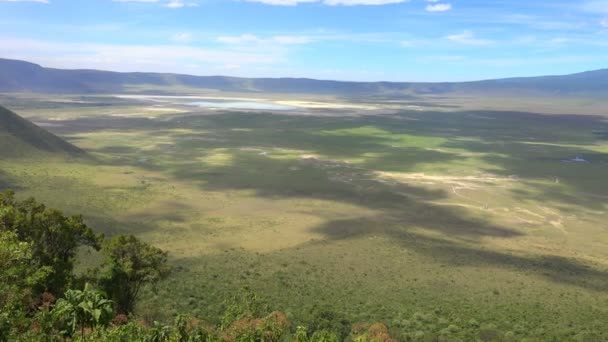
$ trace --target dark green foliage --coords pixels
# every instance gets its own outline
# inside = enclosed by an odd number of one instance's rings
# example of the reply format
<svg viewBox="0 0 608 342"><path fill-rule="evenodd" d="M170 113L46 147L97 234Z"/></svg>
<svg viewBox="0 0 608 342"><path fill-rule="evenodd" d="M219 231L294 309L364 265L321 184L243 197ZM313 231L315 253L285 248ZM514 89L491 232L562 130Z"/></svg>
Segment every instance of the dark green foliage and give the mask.
<svg viewBox="0 0 608 342"><path fill-rule="evenodd" d="M103 236L92 231L83 221L82 216L77 215L68 217L63 215L61 211L54 209L49 209L32 198L22 201L16 201L13 192L8 191L0 194L0 232L14 232L19 240L31 244L31 258L38 268L50 270L37 289L40 293L45 290L54 293L62 293L73 278L72 272L74 264L74 259L79 246L89 246L99 250L101 240Z"/></svg>
<svg viewBox="0 0 608 342"><path fill-rule="evenodd" d="M228 327L236 321L243 318L260 317L260 316L268 313L268 307L262 301L257 294L255 294L249 287L244 287L239 294L232 297L224 303L225 309L224 314L221 319L220 327L224 329Z"/></svg>
<svg viewBox="0 0 608 342"><path fill-rule="evenodd" d="M297 326L296 330L294 334L294 342L307 342L309 341L307 328L303 326Z"/></svg>
<svg viewBox="0 0 608 342"><path fill-rule="evenodd" d="M330 331L325 330L321 330L313 333L310 339L310 342L336 342L343 341L337 336L339 335L335 333Z"/></svg>
<svg viewBox="0 0 608 342"><path fill-rule="evenodd" d="M8 231L0 231L0 341L7 341L12 331L19 328L23 328L22 323L26 313L27 307L33 300L33 288L48 274L48 268L44 267L40 268L32 261L32 244L19 241L15 233ZM0 215L4 208L0 208Z"/></svg>
<svg viewBox="0 0 608 342"><path fill-rule="evenodd" d="M355 326L353 329L352 334L355 335L354 342L395 342L396 340L392 338L389 332L389 328L385 324L381 323L375 323L370 326L362 333L361 329L356 329L359 327Z"/></svg>
<svg viewBox="0 0 608 342"><path fill-rule="evenodd" d="M53 336L59 336L57 329L58 321L56 315L53 314L50 307L51 302L45 307L40 307L39 310L31 320L30 331L45 336L50 337L45 341L51 341Z"/></svg>
<svg viewBox="0 0 608 342"><path fill-rule="evenodd" d="M116 308L119 313L131 313L141 289L144 284L154 284L167 276L170 270L167 264L167 253L157 248L144 243L132 235L119 235L105 242L103 247L104 261L100 282L103 288L116 304Z"/></svg>
<svg viewBox="0 0 608 342"><path fill-rule="evenodd" d="M343 340L349 335L351 328L351 322L343 315L326 308L315 308L311 314L312 318L308 324L308 332L313 341L322 341L317 339L320 337L315 337L315 332L324 336L336 335L337 340Z"/></svg>
<svg viewBox="0 0 608 342"><path fill-rule="evenodd" d="M121 325L117 327L98 333L100 339L103 335L104 340L110 342L128 342L140 340L145 334L145 328L138 324L132 322L125 325Z"/></svg>
<svg viewBox="0 0 608 342"><path fill-rule="evenodd" d="M112 302L104 298L102 294L94 290L87 284L83 290L67 290L64 297L58 300L52 312L53 315L61 327L61 334L65 336L73 336L76 331L80 327L83 338L85 328L93 329L99 326L105 326L110 322L113 311Z"/></svg>
<svg viewBox="0 0 608 342"><path fill-rule="evenodd" d="M101 329L88 336L89 340L109 342L129 342L133 341L152 342L216 342L225 341L219 333L208 327L203 327L194 320L181 316L177 316L173 324L165 324L158 322L154 322L151 326L147 326L133 322L123 325L115 326L105 329Z"/></svg>

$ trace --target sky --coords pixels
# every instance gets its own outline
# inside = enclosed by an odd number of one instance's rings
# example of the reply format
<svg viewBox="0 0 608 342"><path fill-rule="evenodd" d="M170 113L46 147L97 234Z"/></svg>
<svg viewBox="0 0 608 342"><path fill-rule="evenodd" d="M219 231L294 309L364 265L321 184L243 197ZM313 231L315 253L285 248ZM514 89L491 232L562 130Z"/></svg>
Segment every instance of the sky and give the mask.
<svg viewBox="0 0 608 342"><path fill-rule="evenodd" d="M184 73L198 75L223 75L247 77L300 77L360 81L456 81L571 73L608 67L608 0L554 0L550 1L506 0L0 0L0 58L22 59L55 68Z"/></svg>

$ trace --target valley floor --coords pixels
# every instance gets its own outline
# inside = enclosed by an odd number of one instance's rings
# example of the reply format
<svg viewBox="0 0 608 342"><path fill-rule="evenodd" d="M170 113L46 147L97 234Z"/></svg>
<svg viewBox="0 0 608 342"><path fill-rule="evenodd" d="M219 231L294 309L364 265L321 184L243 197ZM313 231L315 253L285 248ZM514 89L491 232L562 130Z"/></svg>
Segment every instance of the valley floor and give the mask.
<svg viewBox="0 0 608 342"><path fill-rule="evenodd" d="M297 99L283 104L304 106L296 110L268 112L199 108L176 102L151 102L145 98L97 96L59 98L5 95L0 98L10 108L85 150L89 157L75 159L34 157L0 160L0 188L10 188L71 213L82 213L92 226L108 234L130 232L169 252L177 272L155 289L149 288L138 310L141 315L161 320L179 312L213 320L222 312L224 300L246 285L272 305L292 317L303 318L316 306L327 306L346 315L353 321L386 321L391 328L407 330L412 314L433 314L460 325L473 321L492 325L520 336L569 338L589 330L608 340L608 232L608 116L553 113L550 107L531 111L495 110L456 100L451 108L440 102L422 107L416 104L357 103L355 107L308 106L312 99ZM88 253L83 268L96 262L96 256ZM579 155L589 162L569 162Z"/></svg>

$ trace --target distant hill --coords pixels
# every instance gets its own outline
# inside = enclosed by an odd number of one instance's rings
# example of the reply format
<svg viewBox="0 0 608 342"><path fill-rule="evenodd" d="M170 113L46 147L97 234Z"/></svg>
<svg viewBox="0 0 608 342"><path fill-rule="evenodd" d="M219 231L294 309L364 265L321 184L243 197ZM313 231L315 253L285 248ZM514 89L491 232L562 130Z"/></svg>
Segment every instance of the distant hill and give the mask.
<svg viewBox="0 0 608 342"><path fill-rule="evenodd" d="M299 78L243 78L219 76L197 76L162 73L124 73L94 70L67 70L47 68L32 63L16 60L0 59L0 92L83 93L134 93L138 92L157 93L184 93L190 90L211 90L237 92L262 92L312 94L359 95L393 95L397 96L431 94L491 94L504 96L531 95L545 95L608 96L608 69L579 73L570 75L517 78L468 82L423 83L403 82L350 82L319 80Z"/></svg>
<svg viewBox="0 0 608 342"><path fill-rule="evenodd" d="M54 154L75 155L84 153L82 150L34 124L11 111L1 106L0 107L0 147L0 157L14 157L29 156L32 154Z"/></svg>

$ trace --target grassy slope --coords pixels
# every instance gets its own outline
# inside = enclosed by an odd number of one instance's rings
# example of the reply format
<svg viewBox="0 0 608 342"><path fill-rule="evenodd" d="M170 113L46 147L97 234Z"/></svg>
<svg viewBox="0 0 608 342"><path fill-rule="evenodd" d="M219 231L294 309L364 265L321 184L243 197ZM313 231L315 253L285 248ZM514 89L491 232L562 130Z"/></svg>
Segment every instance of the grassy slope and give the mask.
<svg viewBox="0 0 608 342"><path fill-rule="evenodd" d="M461 327L473 319L513 331L518 337L527 332L542 338L570 339L576 334L590 329L606 336L608 281L606 216L608 145L603 134L608 128L604 118L505 112L403 112L397 115L339 118L240 114L146 118L154 114L139 107L115 109L134 117L95 117L100 108L83 108L54 129L97 157L98 162L89 164L42 160L0 161L0 181L72 212L83 212L94 225L110 233L130 231L170 251L175 264L181 266L172 278L147 294L138 312L156 318L176 312L189 312L205 318L218 317L224 299L244 285L250 285L274 306L302 320L313 305L328 305L347 314L353 320L386 320L393 327L409 330L414 312L431 313ZM590 164L574 164L561 161L580 154L594 161ZM41 119L56 110L26 112ZM387 172L381 183L376 172Z"/></svg>
<svg viewBox="0 0 608 342"><path fill-rule="evenodd" d="M0 151L0 156L5 157L19 157L49 153L54 154L81 154L82 150L28 121L20 117L12 111L0 106L0 143L3 147Z"/></svg>

